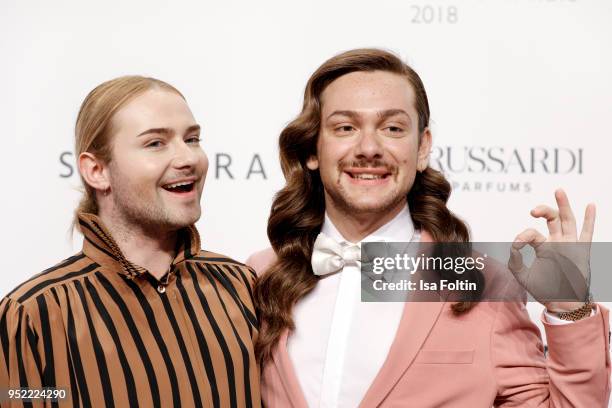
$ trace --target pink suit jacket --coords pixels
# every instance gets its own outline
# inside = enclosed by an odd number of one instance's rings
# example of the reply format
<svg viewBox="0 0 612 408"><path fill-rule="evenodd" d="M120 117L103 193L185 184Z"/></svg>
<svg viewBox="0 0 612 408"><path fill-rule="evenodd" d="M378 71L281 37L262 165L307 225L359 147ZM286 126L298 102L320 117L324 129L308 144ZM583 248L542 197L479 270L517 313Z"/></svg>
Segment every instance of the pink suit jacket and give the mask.
<svg viewBox="0 0 612 408"><path fill-rule="evenodd" d="M384 364L361 402L360 407L451 407L456 408L525 407L547 407L588 408L607 407L610 392L609 311L599 304L596 315L568 325L552 325L543 320L548 342L548 358L544 356L540 331L530 319L523 302L480 302L465 315L455 316L447 302L407 302L395 337ZM308 407L295 372L300 367L294 367L287 352L287 340L289 333L284 332L273 354L273 359L262 368L261 391L264 404L267 408ZM251 255L247 263L261 274L275 261L275 254L271 248ZM423 232L421 241L431 241L429 234Z"/></svg>

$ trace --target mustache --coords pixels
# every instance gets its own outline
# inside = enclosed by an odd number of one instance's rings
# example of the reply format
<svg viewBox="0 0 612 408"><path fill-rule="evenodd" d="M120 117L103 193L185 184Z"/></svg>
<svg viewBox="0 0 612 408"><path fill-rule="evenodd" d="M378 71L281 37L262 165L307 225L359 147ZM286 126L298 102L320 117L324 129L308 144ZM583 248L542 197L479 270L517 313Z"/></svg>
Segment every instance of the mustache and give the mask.
<svg viewBox="0 0 612 408"><path fill-rule="evenodd" d="M197 173L193 171L188 171L190 172L186 172L176 173L163 178L166 180L174 180L184 178L188 178L192 177L196 178L196 181L200 178Z"/></svg>
<svg viewBox="0 0 612 408"><path fill-rule="evenodd" d="M369 160L362 159L364 160L340 161L338 165L339 170L342 171L347 168L382 168L392 173L395 173L397 166L379 159Z"/></svg>

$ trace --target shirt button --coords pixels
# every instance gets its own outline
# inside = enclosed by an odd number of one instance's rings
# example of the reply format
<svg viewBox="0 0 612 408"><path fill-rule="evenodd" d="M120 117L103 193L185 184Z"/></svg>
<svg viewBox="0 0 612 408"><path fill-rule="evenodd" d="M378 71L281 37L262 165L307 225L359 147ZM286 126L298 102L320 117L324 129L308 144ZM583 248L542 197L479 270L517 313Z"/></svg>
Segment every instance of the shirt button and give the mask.
<svg viewBox="0 0 612 408"><path fill-rule="evenodd" d="M157 288L158 292L161 293L165 293L166 289L167 288L163 285L159 285Z"/></svg>

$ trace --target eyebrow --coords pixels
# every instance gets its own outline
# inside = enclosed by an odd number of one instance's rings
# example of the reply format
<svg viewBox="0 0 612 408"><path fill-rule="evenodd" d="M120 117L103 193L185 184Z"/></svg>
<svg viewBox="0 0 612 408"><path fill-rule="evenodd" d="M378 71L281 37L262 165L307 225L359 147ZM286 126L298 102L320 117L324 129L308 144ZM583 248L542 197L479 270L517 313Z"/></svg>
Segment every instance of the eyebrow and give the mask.
<svg viewBox="0 0 612 408"><path fill-rule="evenodd" d="M333 116L337 115L342 116L346 116L352 118L354 118L358 116L358 115L355 111L347 110L336 110L329 115L328 114L327 119L331 118Z"/></svg>
<svg viewBox="0 0 612 408"><path fill-rule="evenodd" d="M405 110L401 109L388 109L390 110L386 110L377 112L377 114L380 118L384 119L397 115L403 115L407 117L410 121L410 117L409 115Z"/></svg>
<svg viewBox="0 0 612 408"><path fill-rule="evenodd" d="M187 128L185 134L191 133L197 131L199 132L201 130L201 126L197 124L196 124Z"/></svg>
<svg viewBox="0 0 612 408"><path fill-rule="evenodd" d="M379 118L385 119L392 116L399 115L405 115L410 121L410 116L405 110L401 109L389 109L376 112ZM337 115L349 117L353 119L359 116L357 112L349 110L336 110L327 116L327 120L333 116Z"/></svg>
<svg viewBox="0 0 612 408"><path fill-rule="evenodd" d="M138 137L149 134L157 134L168 135L173 133L173 130L169 128L152 128L147 130L146 130L137 135L137 137ZM196 131L200 131L201 127L198 124L188 127L185 133L190 133Z"/></svg>

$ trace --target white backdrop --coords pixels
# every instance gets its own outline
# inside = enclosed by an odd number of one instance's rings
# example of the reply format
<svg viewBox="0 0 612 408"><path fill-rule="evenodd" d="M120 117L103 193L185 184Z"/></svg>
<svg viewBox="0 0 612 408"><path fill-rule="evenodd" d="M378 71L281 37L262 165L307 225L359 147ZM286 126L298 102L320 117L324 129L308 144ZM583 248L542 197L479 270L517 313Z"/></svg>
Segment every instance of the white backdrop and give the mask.
<svg viewBox="0 0 612 408"><path fill-rule="evenodd" d="M311 73L326 59L349 48L375 46L396 51L421 74L429 95L433 122L435 162L444 168L456 187L449 206L470 224L475 241L508 241L525 228L536 225L544 232L545 223L532 220L528 211L539 203L554 204L553 189L564 186L580 221L588 201L599 205L594 241L612 241L612 196L609 179L612 126L612 0L410 0L274 1L169 1L151 0L98 2L3 0L0 4L0 119L2 134L3 197L1 201L3 268L0 290L2 296L21 281L80 250L80 236L70 242L67 232L79 194L72 152L74 123L80 102L95 85L122 74L152 75L176 85L185 95L197 119L203 126L203 146L211 162L203 197L204 216L198 224L205 248L243 260L252 252L267 246L266 223L272 196L284 184L277 159L276 139L283 126L298 113L305 84ZM255 156L266 172L246 176ZM216 164L231 159L232 180L223 169L216 174ZM539 312L537 305L529 305L533 316Z"/></svg>

